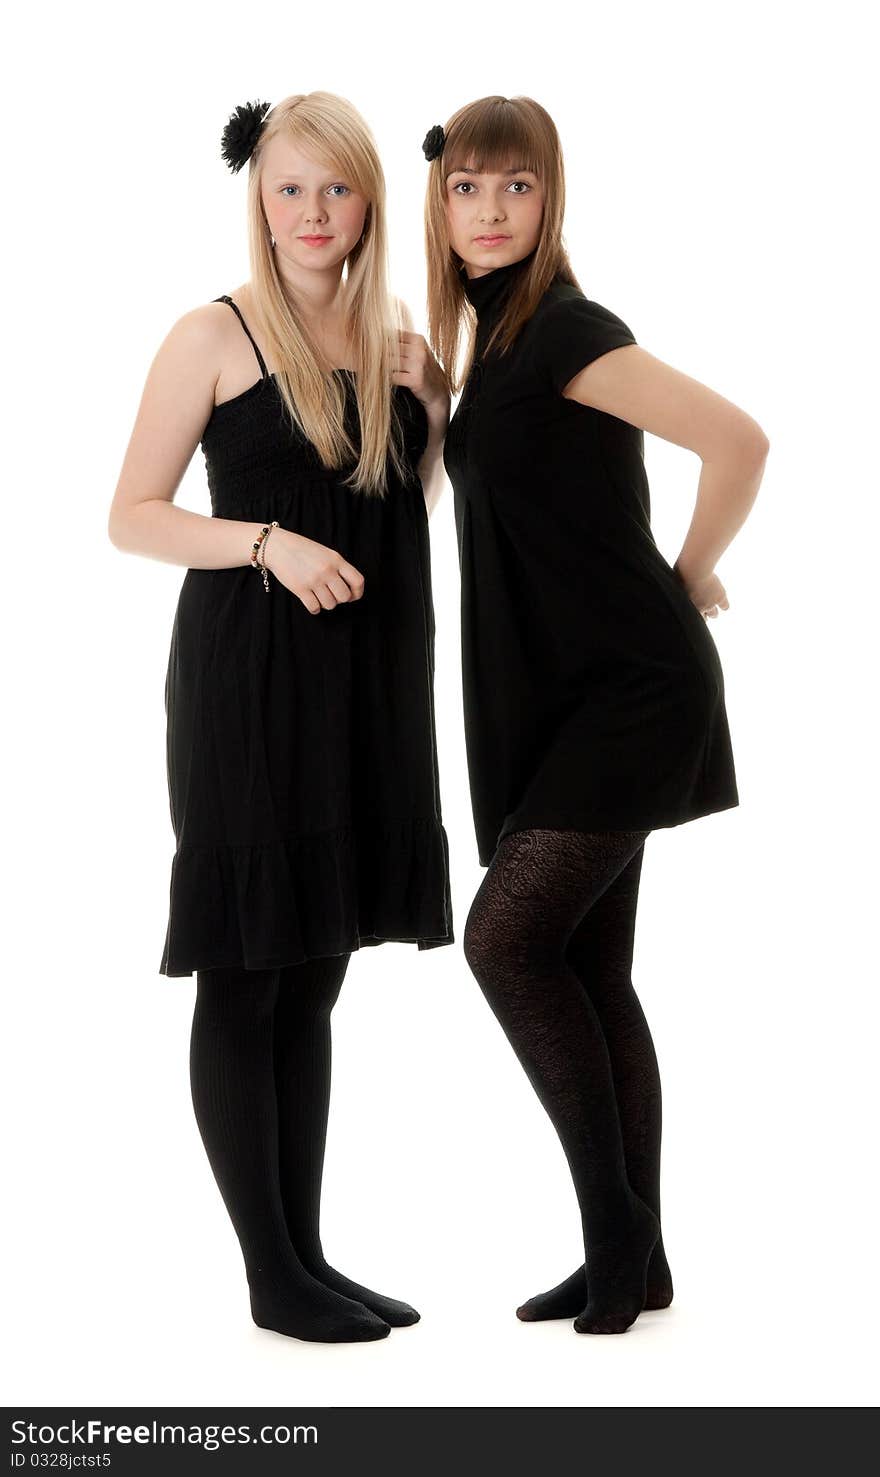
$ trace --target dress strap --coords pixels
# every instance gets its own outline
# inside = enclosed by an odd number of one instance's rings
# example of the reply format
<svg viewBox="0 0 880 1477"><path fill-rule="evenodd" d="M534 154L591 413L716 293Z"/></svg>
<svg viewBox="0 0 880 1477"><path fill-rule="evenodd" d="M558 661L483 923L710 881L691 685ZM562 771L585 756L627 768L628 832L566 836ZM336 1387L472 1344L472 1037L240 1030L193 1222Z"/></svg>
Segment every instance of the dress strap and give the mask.
<svg viewBox="0 0 880 1477"><path fill-rule="evenodd" d="M228 304L234 311L238 317L241 324L254 349L263 378L268 378L268 372L264 360L257 345L250 332L238 307L231 297L227 295L222 295L212 301L222 301Z"/></svg>

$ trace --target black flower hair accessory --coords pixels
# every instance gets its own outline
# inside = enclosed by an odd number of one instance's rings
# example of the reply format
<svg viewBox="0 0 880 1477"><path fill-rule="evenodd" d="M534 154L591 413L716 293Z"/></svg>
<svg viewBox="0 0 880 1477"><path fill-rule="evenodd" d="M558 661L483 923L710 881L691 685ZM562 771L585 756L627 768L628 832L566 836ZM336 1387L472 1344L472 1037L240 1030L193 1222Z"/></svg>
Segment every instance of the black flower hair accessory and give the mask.
<svg viewBox="0 0 880 1477"><path fill-rule="evenodd" d="M439 157L445 145L445 134L442 125L434 125L427 133L423 142L422 147L426 159L430 162Z"/></svg>
<svg viewBox="0 0 880 1477"><path fill-rule="evenodd" d="M227 122L222 135L221 154L233 173L237 173L250 158L258 141L265 117L272 105L267 102L245 104L237 106Z"/></svg>

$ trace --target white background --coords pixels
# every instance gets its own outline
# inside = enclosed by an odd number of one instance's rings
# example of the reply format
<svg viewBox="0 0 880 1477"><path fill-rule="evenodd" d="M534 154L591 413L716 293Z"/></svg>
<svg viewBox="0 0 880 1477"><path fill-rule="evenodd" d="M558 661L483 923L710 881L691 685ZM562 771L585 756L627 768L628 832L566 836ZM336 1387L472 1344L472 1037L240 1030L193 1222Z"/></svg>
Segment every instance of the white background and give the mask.
<svg viewBox="0 0 880 1477"><path fill-rule="evenodd" d="M877 1036L874 906L876 817L870 707L875 679L877 243L869 228L876 135L867 4L346 5L33 6L7 30L3 340L6 570L5 1123L10 1138L6 1318L10 1403L667 1406L868 1404L876 1319L874 1070ZM644 347L745 407L772 441L763 488L746 527L718 565L731 605L710 626L723 660L741 807L650 836L642 877L634 979L654 1031L664 1081L664 1234L677 1289L672 1309L642 1316L625 1338L575 1336L569 1322L522 1326L513 1309L581 1261L578 1214L560 1145L464 963L459 940L478 881L461 726L455 541L449 488L432 518L442 799L452 856L457 945L427 953L396 944L355 954L334 1019L334 1086L323 1213L325 1251L342 1271L419 1307L423 1322L366 1346L313 1346L259 1330L251 1323L241 1255L201 1146L189 1096L188 1045L195 980L159 976L173 843L165 778L163 682L181 568L118 553L106 538L107 513L150 359L175 318L246 279L245 175L233 179L219 157L220 132L235 104L319 88L349 96L374 128L389 181L393 282L424 326L422 136L462 103L491 92L534 95L557 119L568 163L567 244L584 291L625 318ZM691 453L646 436L656 542L672 562L690 519L700 463ZM210 512L200 451L177 497L182 506Z"/></svg>

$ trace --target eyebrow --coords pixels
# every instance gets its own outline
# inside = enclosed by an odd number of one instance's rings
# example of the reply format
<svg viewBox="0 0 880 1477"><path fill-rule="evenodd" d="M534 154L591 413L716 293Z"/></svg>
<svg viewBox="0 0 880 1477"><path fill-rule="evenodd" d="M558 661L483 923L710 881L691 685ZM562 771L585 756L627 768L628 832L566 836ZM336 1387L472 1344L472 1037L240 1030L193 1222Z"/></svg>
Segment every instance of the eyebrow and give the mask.
<svg viewBox="0 0 880 1477"><path fill-rule="evenodd" d="M283 181L288 182L297 182L296 176L294 171L284 173L280 174L273 178L272 183L276 184ZM326 178L328 182L339 182L345 177L341 172L337 174L329 174Z"/></svg>
<svg viewBox="0 0 880 1477"><path fill-rule="evenodd" d="M521 165L504 171L500 171L500 173L508 175L523 173L535 173L526 166ZM482 172L463 166L461 168L450 170L447 178L456 173L462 173L474 175Z"/></svg>

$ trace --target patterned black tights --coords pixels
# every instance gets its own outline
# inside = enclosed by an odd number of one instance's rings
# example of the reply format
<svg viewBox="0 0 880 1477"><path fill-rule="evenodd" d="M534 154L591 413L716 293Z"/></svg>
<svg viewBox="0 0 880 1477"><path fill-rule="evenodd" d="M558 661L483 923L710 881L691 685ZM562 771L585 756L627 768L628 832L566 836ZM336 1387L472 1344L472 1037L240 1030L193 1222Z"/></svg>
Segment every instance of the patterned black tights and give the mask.
<svg viewBox="0 0 880 1477"><path fill-rule="evenodd" d="M517 1312L526 1320L575 1315L578 1332L623 1332L646 1306L666 1306L671 1299L671 1281L659 1233L660 1085L652 1039L630 978L639 879L647 831L590 833L536 829L509 834L500 844L472 906L464 934L465 955L560 1138L572 1174L582 1221L587 1264L552 1291L530 1300Z"/></svg>

